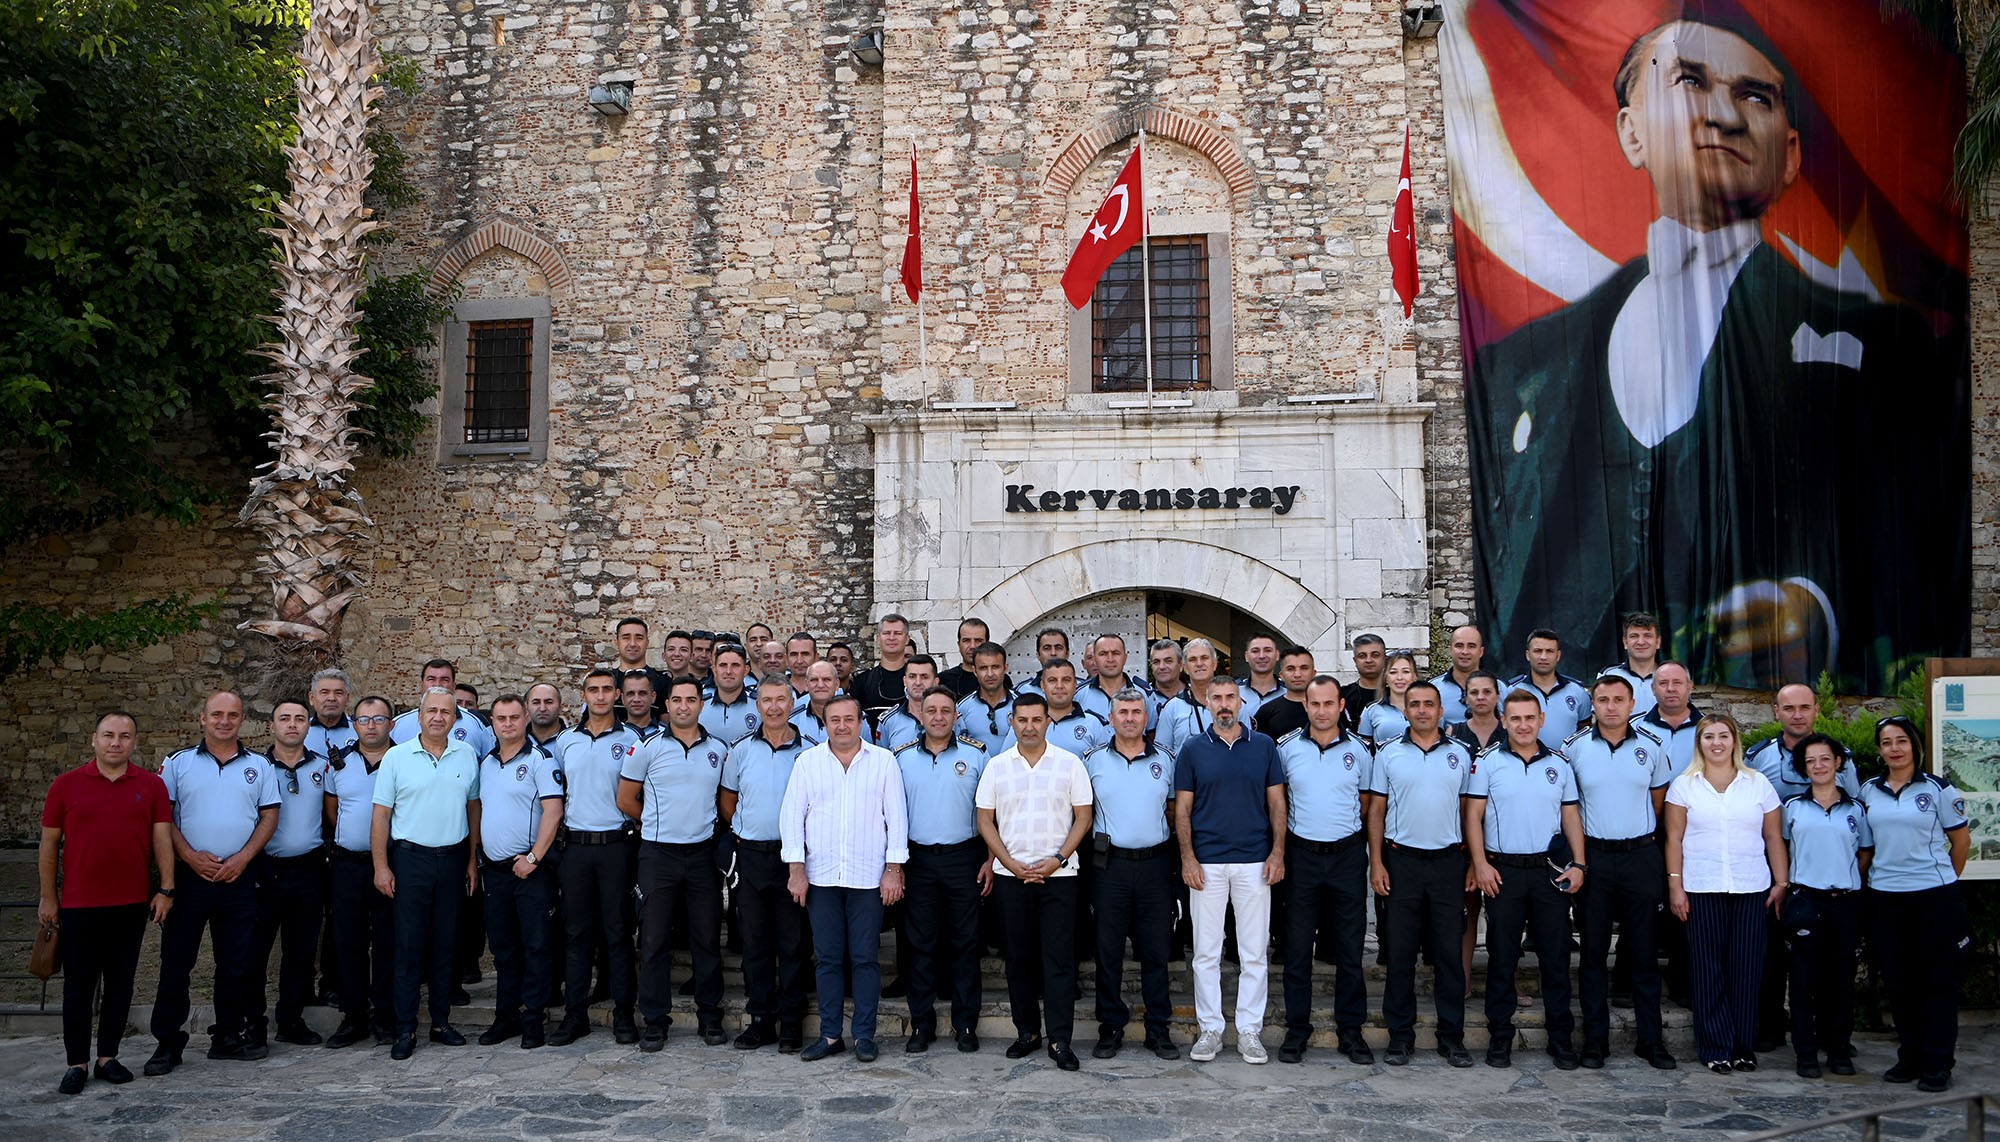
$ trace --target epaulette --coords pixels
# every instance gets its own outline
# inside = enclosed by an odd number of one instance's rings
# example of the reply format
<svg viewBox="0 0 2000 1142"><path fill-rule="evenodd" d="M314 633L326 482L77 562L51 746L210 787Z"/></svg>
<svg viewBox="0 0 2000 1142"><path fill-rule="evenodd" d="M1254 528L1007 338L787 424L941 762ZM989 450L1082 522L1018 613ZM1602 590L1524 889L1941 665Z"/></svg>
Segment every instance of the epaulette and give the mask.
<svg viewBox="0 0 2000 1142"><path fill-rule="evenodd" d="M1281 745L1285 743L1297 739L1308 731L1304 728L1300 728L1287 733L1277 739L1277 744Z"/></svg>
<svg viewBox="0 0 2000 1142"><path fill-rule="evenodd" d="M956 735L956 739L959 743L964 744L985 753L988 745L982 740L974 738L969 735L961 733Z"/></svg>

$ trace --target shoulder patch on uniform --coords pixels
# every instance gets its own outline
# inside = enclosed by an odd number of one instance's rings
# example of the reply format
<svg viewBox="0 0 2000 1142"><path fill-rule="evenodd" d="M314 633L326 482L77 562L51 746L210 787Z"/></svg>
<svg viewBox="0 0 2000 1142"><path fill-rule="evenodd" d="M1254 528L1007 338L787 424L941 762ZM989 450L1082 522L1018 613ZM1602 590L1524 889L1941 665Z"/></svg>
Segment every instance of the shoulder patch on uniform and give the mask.
<svg viewBox="0 0 2000 1142"><path fill-rule="evenodd" d="M1565 749L1580 739L1584 738L1592 732L1592 727L1587 726L1580 729L1565 739L1563 744Z"/></svg>
<svg viewBox="0 0 2000 1142"><path fill-rule="evenodd" d="M1634 733L1645 738L1656 745L1661 744L1660 738L1654 732L1635 721L1630 725Z"/></svg>
<svg viewBox="0 0 2000 1142"><path fill-rule="evenodd" d="M956 741L982 751L983 752L987 747L987 743L981 740L966 734L961 733L956 735Z"/></svg>
<svg viewBox="0 0 2000 1142"><path fill-rule="evenodd" d="M918 738L904 743L896 747L891 751L895 754L899 754L921 744L923 738Z"/></svg>
<svg viewBox="0 0 2000 1142"><path fill-rule="evenodd" d="M1305 727L1288 732L1277 739L1277 744L1283 744L1299 738L1306 733Z"/></svg>

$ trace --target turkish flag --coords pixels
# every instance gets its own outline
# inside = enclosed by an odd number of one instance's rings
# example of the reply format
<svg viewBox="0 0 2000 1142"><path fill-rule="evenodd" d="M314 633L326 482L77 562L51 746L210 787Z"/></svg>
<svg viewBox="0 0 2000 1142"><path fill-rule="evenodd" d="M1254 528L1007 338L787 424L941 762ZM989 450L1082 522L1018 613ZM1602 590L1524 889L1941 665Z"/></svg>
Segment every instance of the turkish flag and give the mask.
<svg viewBox="0 0 2000 1142"><path fill-rule="evenodd" d="M923 288L921 261L922 248L916 147L913 139L911 145L911 179L908 228L901 269L901 281L910 300L914 302L919 299Z"/></svg>
<svg viewBox="0 0 2000 1142"><path fill-rule="evenodd" d="M1406 318L1411 315L1418 288L1417 250L1415 237L1408 127L1406 134L1398 192L1394 205L1388 240L1388 252L1392 270L1393 289L1402 302Z"/></svg>
<svg viewBox="0 0 2000 1142"><path fill-rule="evenodd" d="M1063 289L1072 307L1080 309L1088 304L1098 282L1113 262L1141 239L1146 228L1146 212L1144 200L1141 149L1136 146L1073 252L1062 278Z"/></svg>

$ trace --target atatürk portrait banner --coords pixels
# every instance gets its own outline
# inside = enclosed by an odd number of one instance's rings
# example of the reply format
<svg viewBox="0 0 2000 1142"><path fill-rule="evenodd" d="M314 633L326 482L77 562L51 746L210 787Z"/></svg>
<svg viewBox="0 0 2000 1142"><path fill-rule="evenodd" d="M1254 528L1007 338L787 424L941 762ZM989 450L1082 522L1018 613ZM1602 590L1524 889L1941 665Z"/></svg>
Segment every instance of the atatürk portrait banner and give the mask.
<svg viewBox="0 0 2000 1142"><path fill-rule="evenodd" d="M1518 663L1530 630L1551 627L1594 669L1620 660L1621 615L1644 610L1660 617L1668 651L1702 680L1763 688L1832 670L1843 687L1881 693L1923 656L1964 654L1969 620L1969 383L1966 226L1950 192L1952 146L1965 115L1962 60L1907 17L1883 18L1875 0L1753 0L1686 4L1639 0L1452 0L1441 42L1467 385L1480 617L1506 663Z"/></svg>

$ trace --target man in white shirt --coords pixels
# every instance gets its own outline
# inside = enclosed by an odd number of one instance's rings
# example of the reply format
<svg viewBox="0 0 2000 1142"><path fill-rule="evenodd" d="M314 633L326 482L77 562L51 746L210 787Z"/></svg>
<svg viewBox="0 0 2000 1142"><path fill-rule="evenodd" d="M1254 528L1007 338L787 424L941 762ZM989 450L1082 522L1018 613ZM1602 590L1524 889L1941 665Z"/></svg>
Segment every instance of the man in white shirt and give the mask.
<svg viewBox="0 0 2000 1142"><path fill-rule="evenodd" d="M780 812L782 858L789 866L788 888L794 900L809 910L816 958L821 1037L801 1051L801 1060L815 1061L846 1050L841 1034L846 977L851 968L857 1060L871 1063L879 1054L874 1038L881 983L878 957L884 908L902 899L903 865L908 859L906 804L900 771L892 754L863 740L861 703L848 694L827 701L824 716L829 739L801 754L788 783Z"/></svg>
<svg viewBox="0 0 2000 1142"><path fill-rule="evenodd" d="M1070 1044L1076 995L1074 945L1077 905L1078 850L1090 832L1094 795L1087 771L1076 754L1047 743L1048 703L1042 695L1029 693L1017 697L1011 714L1016 744L993 758L983 771L975 798L980 833L994 857L995 892L1002 919L1012 1015L1019 1034L1006 1053L1010 1059L1024 1058L1042 1044L1038 1027L1046 1026L1048 1054L1062 1070L1075 1071L1081 1065ZM1044 1006L1038 1019L1037 1000Z"/></svg>

